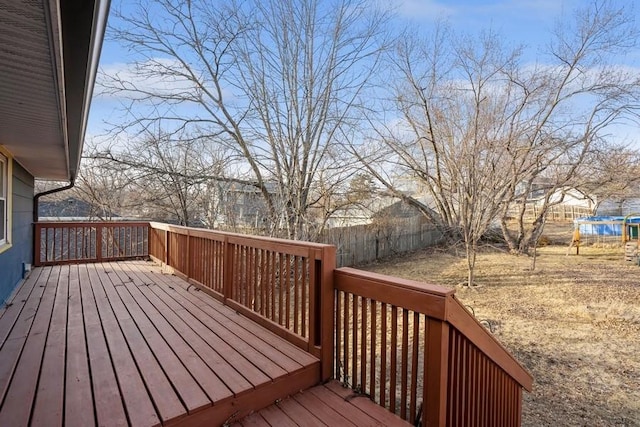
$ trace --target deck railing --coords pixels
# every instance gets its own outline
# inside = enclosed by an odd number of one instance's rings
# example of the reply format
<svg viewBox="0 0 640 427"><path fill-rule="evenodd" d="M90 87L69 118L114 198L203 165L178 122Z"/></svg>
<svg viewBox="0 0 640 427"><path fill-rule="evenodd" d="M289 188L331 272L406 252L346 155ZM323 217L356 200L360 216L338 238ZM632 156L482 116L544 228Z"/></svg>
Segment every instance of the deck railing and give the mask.
<svg viewBox="0 0 640 427"><path fill-rule="evenodd" d="M320 358L322 362L322 380L330 379L332 374L333 332L333 272L335 268L335 246L244 235L154 223L150 224L150 256L173 270L176 274L208 291L212 295L262 325Z"/></svg>
<svg viewBox="0 0 640 427"><path fill-rule="evenodd" d="M522 389L531 390L532 378L483 326L470 314L454 296L454 291L443 287L390 277L349 268L336 269L334 282L336 293L336 317L335 372L339 379L410 422L422 421L422 425L473 426L497 425L502 426L520 426Z"/></svg>
<svg viewBox="0 0 640 427"><path fill-rule="evenodd" d="M113 261L134 258L148 257L149 222L40 222L35 224L34 231L34 266L90 262Z"/></svg>
<svg viewBox="0 0 640 427"><path fill-rule="evenodd" d="M335 246L250 236L155 223L126 223L38 223L35 227L36 265L117 260L148 255L156 262L250 318L319 358L321 367L319 381L334 377L410 422L427 426L518 426L521 418L522 389L531 390L532 378L497 340L463 306L447 288L347 268L335 269Z"/></svg>

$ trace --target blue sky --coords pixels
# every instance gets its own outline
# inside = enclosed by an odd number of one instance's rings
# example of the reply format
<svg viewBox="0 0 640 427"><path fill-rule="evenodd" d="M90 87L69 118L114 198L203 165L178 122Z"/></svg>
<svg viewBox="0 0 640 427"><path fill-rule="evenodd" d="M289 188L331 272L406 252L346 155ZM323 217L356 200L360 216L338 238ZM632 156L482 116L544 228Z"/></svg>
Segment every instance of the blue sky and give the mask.
<svg viewBox="0 0 640 427"><path fill-rule="evenodd" d="M550 37L550 31L562 16L571 16L573 10L590 0L404 0L391 0L390 4L398 14L397 26L410 25L426 31L438 20L445 20L456 32L461 31L473 34L483 30L489 29L502 35L507 42L514 45L524 45L526 53L526 58L532 61L536 60L541 48ZM87 134L88 138L104 133L104 120L115 120L119 113L114 110L118 107L117 101L111 98L96 97L92 105ZM126 53L113 41L105 40L101 60L101 68L112 69L124 64L127 60ZM623 57L619 58L620 65L640 68L640 52L629 52ZM621 139L640 139L640 133L634 127L620 128L619 133ZM635 2L631 0L611 0L615 4L633 6ZM640 4L631 11L640 25Z"/></svg>

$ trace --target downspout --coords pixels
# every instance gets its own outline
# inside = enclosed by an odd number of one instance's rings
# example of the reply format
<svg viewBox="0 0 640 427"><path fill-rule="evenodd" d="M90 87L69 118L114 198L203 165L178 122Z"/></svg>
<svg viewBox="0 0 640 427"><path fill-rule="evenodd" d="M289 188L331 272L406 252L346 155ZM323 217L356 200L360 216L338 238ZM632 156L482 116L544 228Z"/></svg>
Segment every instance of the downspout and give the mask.
<svg viewBox="0 0 640 427"><path fill-rule="evenodd" d="M40 197L52 194L73 188L75 184L75 177L73 177L68 185L38 193L34 195L33 204L33 230L32 253L32 262L36 265L40 255L38 252L41 248L36 248L36 243L40 241L36 236L37 229L37 225L39 218L39 199ZM25 267L25 271L23 271L23 276L28 273Z"/></svg>
<svg viewBox="0 0 640 427"><path fill-rule="evenodd" d="M74 187L75 183L75 178L72 178L69 184L65 186L53 189L38 193L34 195L33 204L33 220L34 226L38 222L39 218L39 201L40 197L56 193L70 189Z"/></svg>

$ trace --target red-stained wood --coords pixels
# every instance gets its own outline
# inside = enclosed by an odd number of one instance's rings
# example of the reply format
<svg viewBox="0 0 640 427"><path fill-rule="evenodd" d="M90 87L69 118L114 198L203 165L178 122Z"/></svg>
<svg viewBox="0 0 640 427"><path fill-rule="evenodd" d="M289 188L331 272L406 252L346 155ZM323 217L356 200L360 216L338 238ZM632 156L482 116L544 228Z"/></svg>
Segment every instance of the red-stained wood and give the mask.
<svg viewBox="0 0 640 427"><path fill-rule="evenodd" d="M272 426L291 427L297 427L298 424L295 422L284 412L276 405L272 405L260 411L260 415Z"/></svg>
<svg viewBox="0 0 640 427"><path fill-rule="evenodd" d="M308 427L323 427L327 425L317 418L315 414L298 403L295 399L288 398L275 404L279 408L297 425Z"/></svg>
<svg viewBox="0 0 640 427"><path fill-rule="evenodd" d="M390 363L390 374L389 397L389 410L394 413L396 412L397 374L397 361L398 343L397 339L398 335L398 307L392 304L391 309L391 322Z"/></svg>
<svg viewBox="0 0 640 427"><path fill-rule="evenodd" d="M160 424L160 419L155 409L151 398L147 391L142 377L136 365L132 354L111 307L102 283L106 286L111 286L111 282L105 273L103 268L94 264L88 264L89 281L86 285L92 291L96 304L118 382L121 392L123 402L127 412L129 422L133 425L143 425L154 426Z"/></svg>
<svg viewBox="0 0 640 427"><path fill-rule="evenodd" d="M454 291L435 285L428 285L423 283L347 268L335 269L334 278L335 288L344 291L363 297L381 301L407 309L423 313L432 317L444 319L448 295L453 295Z"/></svg>
<svg viewBox="0 0 640 427"><path fill-rule="evenodd" d="M109 282L103 281L104 289L119 325L131 351L134 359L142 377L151 395L160 417L163 422L171 421L185 416L187 411L183 405L166 375L146 341L143 335L132 318L114 286L119 283L118 277L114 277L113 271L109 270L107 264L103 268L104 273L101 278L106 277Z"/></svg>
<svg viewBox="0 0 640 427"><path fill-rule="evenodd" d="M4 310L0 319L0 351L5 342L10 335L19 317L26 308L28 313L26 317L32 316L37 308L33 306L34 302L29 302L31 293L33 292L38 295L42 294L43 288L47 281L51 268L47 267L42 269L35 270L23 284L14 294L12 299L6 301ZM26 325L18 325L17 327L22 329Z"/></svg>
<svg viewBox="0 0 640 427"><path fill-rule="evenodd" d="M407 412L407 394L409 386L408 381L408 351L409 347L408 330L408 310L404 309L402 311L402 335L401 358L402 356L401 365L401 394L400 413L402 419L408 419Z"/></svg>
<svg viewBox="0 0 640 427"><path fill-rule="evenodd" d="M198 410L210 405L214 402L223 400L232 396L232 392L208 366L189 344L174 328L165 318L161 312L144 296L141 290L148 287L147 282L128 269L123 269L118 264L119 269L113 268L122 280L124 275L129 279L120 290L125 288L129 293L121 292L122 299L128 301L127 305L148 342L162 365L173 367L168 374L190 412Z"/></svg>
<svg viewBox="0 0 640 427"><path fill-rule="evenodd" d="M367 335L368 305L367 300L363 298L361 301L362 306L360 334L361 336L360 342L361 346L360 353L361 360L360 361L360 382L362 391L367 390Z"/></svg>
<svg viewBox="0 0 640 427"><path fill-rule="evenodd" d="M336 381L331 381L323 385L320 385L294 395L237 421L231 426L262 425L279 426L283 425L290 426L316 427L325 426L370 426L407 427L411 425L361 395L354 394L352 390L343 387Z"/></svg>
<svg viewBox="0 0 640 427"><path fill-rule="evenodd" d="M42 425L47 424L53 427L61 426L63 421L65 368L66 350L66 334L68 291L68 280L58 280L58 284L43 357L40 372L45 374L40 376L34 407L31 418L32 425Z"/></svg>
<svg viewBox="0 0 640 427"><path fill-rule="evenodd" d="M200 310L190 304L183 296L176 298L195 315L198 320L215 333L220 341L219 345L223 345L242 355L252 363L257 368L262 372L271 378L277 378L286 374L287 370L280 365L288 364L290 369L295 370L301 366L297 364L293 369L290 365L296 363L290 359L284 364L282 359L288 359L277 353L278 361L272 360L255 347L263 347L264 342L246 342L254 340L255 336L235 329L232 323L217 319L217 318L208 307L200 307ZM270 348L269 352L273 352L274 348ZM239 331L239 335L234 334Z"/></svg>
<svg viewBox="0 0 640 427"><path fill-rule="evenodd" d="M67 333L67 348L65 394L65 425L72 426L88 426L95 425L94 412L86 410L93 407L93 396L87 350L81 294L80 280L78 274L78 265L72 265L69 269L69 291Z"/></svg>
<svg viewBox="0 0 640 427"><path fill-rule="evenodd" d="M357 425L350 421L350 414L346 413L341 410L345 408L333 407L328 405L318 398L309 390L295 395L292 398L296 400L299 404L315 414L317 418L321 419L326 424L329 426L353 426Z"/></svg>
<svg viewBox="0 0 640 427"><path fill-rule="evenodd" d="M3 409L0 413L0 425L26 425L29 421L32 403L35 395L40 369L41 356L43 352L46 341L49 323L54 304L60 267L55 267L47 282L28 335L24 344L23 354L16 367L14 374L13 384L6 394L3 403Z"/></svg>
<svg viewBox="0 0 640 427"><path fill-rule="evenodd" d="M383 426L406 426L411 425L405 421L404 421L381 406L375 403L365 396L355 394L351 389L344 387L336 381L331 381L323 386L329 390L353 407L357 408L364 413L365 413L374 420L371 425L377 424Z"/></svg>
<svg viewBox="0 0 640 427"><path fill-rule="evenodd" d="M165 293L158 289L158 283L152 282L139 286L140 291L155 308L163 315L166 320L208 366L224 384L221 390L227 387L236 395L245 392L254 387L249 381L218 353L217 349L206 340L213 333L204 327L199 330L206 329L202 337L193 327L197 320ZM214 378L210 383L206 379L211 374L205 373L204 377L193 375L202 385L205 390L213 386L220 387L220 381ZM145 278L148 282L148 277L130 265L126 265L130 274L134 274L141 278ZM256 384L270 380L265 375L261 375ZM250 365L242 357L240 359L244 363L239 369L246 368Z"/></svg>
<svg viewBox="0 0 640 427"><path fill-rule="evenodd" d="M419 346L420 342L420 321L421 317L419 313L414 312L413 319L412 349L411 358L412 363L411 368L410 400L409 415L408 420L414 420L417 412L417 393L418 371Z"/></svg>
<svg viewBox="0 0 640 427"><path fill-rule="evenodd" d="M188 292L183 282L174 281L175 286L174 290L178 291L182 296L205 312L217 318L219 313L225 316L224 326L225 332L229 331L238 336L246 336L248 341L250 341L253 347L268 357L273 356L272 360L285 369L291 371L299 368L302 363L312 363L317 360L312 356L305 352L301 351L291 344L276 337L271 333L245 317L239 315L229 307L223 306L210 299L201 299L194 295L193 292ZM275 338L279 343L277 346L271 345L271 343ZM254 336L247 336L248 332L256 335ZM274 346L280 349L274 353ZM167 280L171 281L171 277L167 277ZM281 357L284 355L288 357Z"/></svg>
<svg viewBox="0 0 640 427"><path fill-rule="evenodd" d="M242 419L242 422L235 423L231 426L252 427L271 427L271 425L263 418L261 414L255 413Z"/></svg>
<svg viewBox="0 0 640 427"><path fill-rule="evenodd" d="M91 370L92 385L97 424L101 426L122 426L128 423L119 387L104 334L95 299L90 284L89 272L86 265L81 265L79 269L83 315L85 326L89 363Z"/></svg>
<svg viewBox="0 0 640 427"><path fill-rule="evenodd" d="M353 386L356 387L361 386L358 377L358 335L359 301L359 297L354 295L352 301L352 315L351 324L352 328L351 332L352 342L352 371L352 377L351 381Z"/></svg>
<svg viewBox="0 0 640 427"><path fill-rule="evenodd" d="M218 356L211 355L216 364L220 366L220 375L224 377L232 377L239 374L239 379L228 378L226 383L229 387L233 387L239 394L242 390L243 378L255 387L272 379L261 370L261 363L257 361L255 353L242 353L233 346L216 334L216 330L220 327L220 323L215 323L204 313L182 296L173 292L170 299L163 295L164 290L152 286L151 290L173 310L188 323L190 328L217 352Z"/></svg>
<svg viewBox="0 0 640 427"><path fill-rule="evenodd" d="M370 342L370 352L369 356L370 362L370 374L369 372L370 382L368 392L371 397L375 400L376 390L376 377L377 371L376 366L376 359L378 352L376 342L377 344L377 335L378 331L377 320L377 305L374 300L370 300L370 310L371 316L370 323L371 327Z"/></svg>
<svg viewBox="0 0 640 427"><path fill-rule="evenodd" d="M35 224L36 248L34 266L72 264L143 257L149 255L149 243L150 235L148 222L40 222Z"/></svg>
<svg viewBox="0 0 640 427"><path fill-rule="evenodd" d="M452 299L447 312L446 320L452 324L461 334L465 336L487 356L510 376L516 380L526 391L531 391L532 385L532 377L527 371L523 369L515 359L494 336L487 331L477 319L470 314L456 298Z"/></svg>
<svg viewBox="0 0 640 427"><path fill-rule="evenodd" d="M198 358L193 352L166 322L160 323L162 317L152 305L146 303L143 307L132 295L132 291L139 295L132 277L123 273L118 264L110 264L114 274L110 275L117 293L126 307L133 321L148 345L150 351L161 366L168 366L172 368L163 370L189 412L194 412L211 405L211 401L184 364L181 359L189 361L193 369L210 381L217 381L218 390L213 390L215 400L221 400L232 395L231 393L207 367L200 359L197 365ZM120 281L115 281L118 276Z"/></svg>

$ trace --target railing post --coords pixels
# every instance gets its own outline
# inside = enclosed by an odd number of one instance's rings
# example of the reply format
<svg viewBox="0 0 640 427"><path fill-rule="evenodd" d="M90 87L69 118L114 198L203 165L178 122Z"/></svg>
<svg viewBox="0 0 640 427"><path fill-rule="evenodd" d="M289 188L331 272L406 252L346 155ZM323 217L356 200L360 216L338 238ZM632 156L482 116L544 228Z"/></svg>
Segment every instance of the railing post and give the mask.
<svg viewBox="0 0 640 427"><path fill-rule="evenodd" d="M426 341L424 363L423 411L422 422L422 427L445 426L446 422L447 399L448 395L447 390L448 361L449 343L449 325L445 322L441 320L428 317L427 322Z"/></svg>
<svg viewBox="0 0 640 427"><path fill-rule="evenodd" d="M41 265L41 225L37 221L34 225L34 238L33 259L33 263L36 267Z"/></svg>
<svg viewBox="0 0 640 427"><path fill-rule="evenodd" d="M165 239L164 240L164 262L166 267L170 266L169 265L169 248L170 250L169 244L170 234L168 230L164 230Z"/></svg>
<svg viewBox="0 0 640 427"><path fill-rule="evenodd" d="M186 271L185 271L187 279L190 279L192 276L191 260L190 247L190 230L191 229L187 228L186 233Z"/></svg>
<svg viewBox="0 0 640 427"><path fill-rule="evenodd" d="M232 299L232 295L233 277L232 273L233 265L233 246L228 240L228 236L225 236L223 244L224 244L223 257L224 255L223 268L223 295L225 303L227 299Z"/></svg>
<svg viewBox="0 0 640 427"><path fill-rule="evenodd" d="M103 227L101 223L96 224L96 258L97 262L101 262L102 260L102 256L103 234Z"/></svg>
<svg viewBox="0 0 640 427"><path fill-rule="evenodd" d="M319 344L321 351L320 357L321 361L321 380L325 381L333 378L333 364L335 321L335 292L333 278L336 265L336 248L333 246L325 246L320 253L320 259L317 263L315 270L316 277L315 284L316 297L315 300L316 306L314 323L316 344Z"/></svg>
<svg viewBox="0 0 640 427"><path fill-rule="evenodd" d="M149 221L146 226L147 228L146 252L147 256L151 254L152 242L151 243L153 230ZM142 238L144 239L144 230Z"/></svg>

